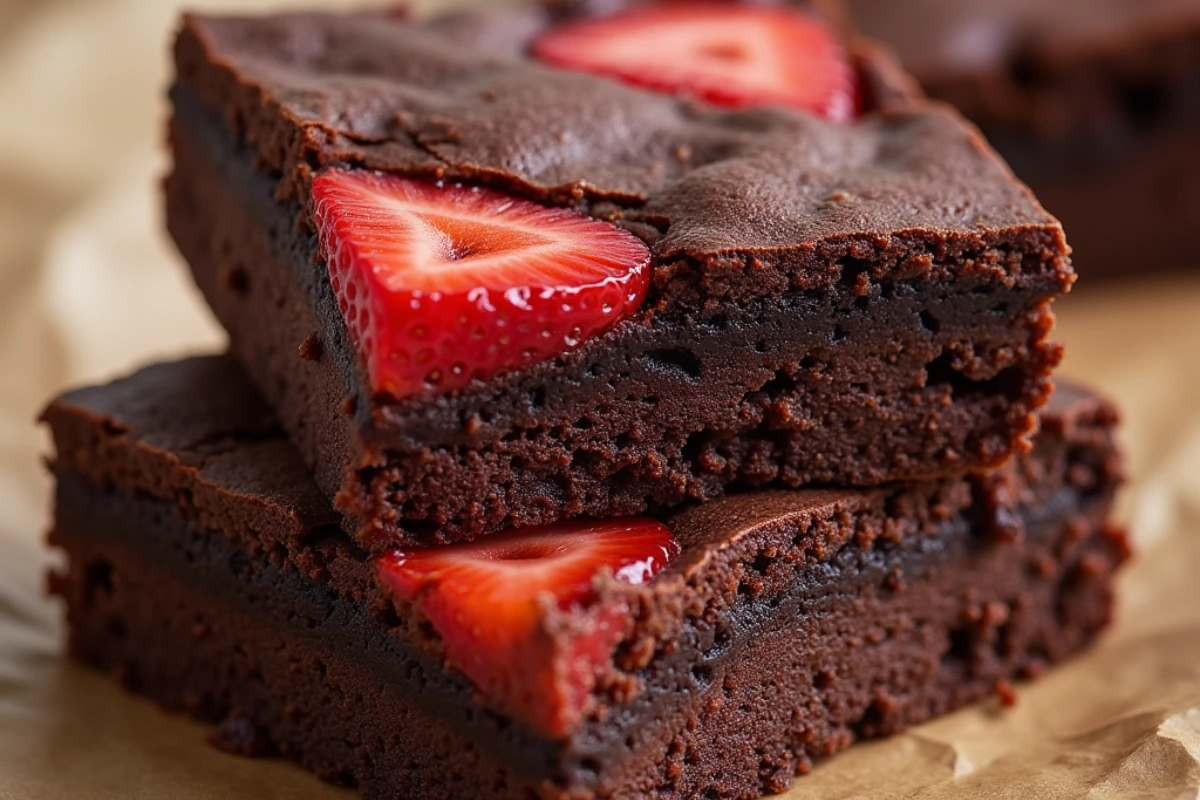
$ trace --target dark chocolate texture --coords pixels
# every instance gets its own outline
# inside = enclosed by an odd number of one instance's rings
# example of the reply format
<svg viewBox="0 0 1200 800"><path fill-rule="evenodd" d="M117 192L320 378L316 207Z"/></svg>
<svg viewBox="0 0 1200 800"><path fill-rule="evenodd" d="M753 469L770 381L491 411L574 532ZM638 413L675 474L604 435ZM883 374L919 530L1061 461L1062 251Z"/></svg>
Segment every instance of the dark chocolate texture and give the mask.
<svg viewBox="0 0 1200 800"><path fill-rule="evenodd" d="M1193 142L1200 138L1200 5L1190 0L1064 0L1060 1L849 0L857 22L864 32L891 44L931 96L953 103L977 124L1048 209L1063 221L1083 274L1129 273L1192 265L1191 242L1200 218L1200 159Z"/></svg>
<svg viewBox="0 0 1200 800"><path fill-rule="evenodd" d="M367 798L518 797L750 797L787 788L793 776L861 737L886 735L985 696L1001 681L1032 674L1083 647L1110 618L1112 572L1125 556L1123 539L1105 524L1121 466L1111 444L1115 415L1108 403L1076 390L1061 391L1034 450L988 478L954 478L866 491L771 492L732 496L666 517L685 552L646 587L610 587L631 602L634 623L588 718L566 739L548 742L488 706L454 671L442 668L430 631L380 588L366 554L339 527L229 357L212 357L153 367L109 386L76 391L51 404L45 415L55 434L58 487L53 543L67 551L70 567L53 582L68 603L72 651L169 707L221 724L218 742L247 754L281 752L337 782L357 784Z"/></svg>
<svg viewBox="0 0 1200 800"><path fill-rule="evenodd" d="M727 488L868 485L996 466L1018 449L1046 397L1059 350L1046 340L1052 321L1047 303L1074 280L1061 230L969 127L944 109L890 99L853 125L837 126L786 109L718 110L586 75L553 71L522 57L524 45L546 20L534 12L463 14L419 24L379 15L291 15L257 19L188 17L177 43L172 140L176 167L167 182L168 225L208 301L232 335L233 349L365 546L447 541L579 515L627 515L715 497ZM316 169L353 166L481 183L545 203L564 203L630 228L649 241L654 255L654 285L646 305L632 318L568 355L439 398L372 398L337 309L310 225L308 184Z"/></svg>

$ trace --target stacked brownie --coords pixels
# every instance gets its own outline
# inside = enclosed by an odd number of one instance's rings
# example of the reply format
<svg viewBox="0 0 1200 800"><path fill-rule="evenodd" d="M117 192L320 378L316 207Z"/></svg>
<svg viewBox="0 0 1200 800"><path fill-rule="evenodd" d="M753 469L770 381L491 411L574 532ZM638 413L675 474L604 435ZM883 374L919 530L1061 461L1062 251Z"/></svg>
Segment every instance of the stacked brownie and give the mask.
<svg viewBox="0 0 1200 800"><path fill-rule="evenodd" d="M1200 2L1186 0L848 0L855 19L866 33L890 43L931 95L955 104L977 124L1051 212L1064 221L1084 274L1136 274L1162 268L1194 266L1191 245L1200 216L1200 38Z"/></svg>
<svg viewBox="0 0 1200 800"><path fill-rule="evenodd" d="M859 738L886 735L999 691L1084 647L1110 619L1113 575L1127 552L1109 517L1120 474L1111 404L1081 388L1052 385L1051 301L1074 280L1062 229L955 113L922 100L886 56L851 38L815 5L563 3L521 10L461 12L424 21L381 13L186 18L177 41L167 223L209 303L230 334L232 353L157 365L107 385L68 392L47 407L58 487L53 541L70 559L53 588L67 600L72 652L167 706L219 723L214 741L238 753L283 754L372 798L734 798L783 791L800 772Z"/></svg>

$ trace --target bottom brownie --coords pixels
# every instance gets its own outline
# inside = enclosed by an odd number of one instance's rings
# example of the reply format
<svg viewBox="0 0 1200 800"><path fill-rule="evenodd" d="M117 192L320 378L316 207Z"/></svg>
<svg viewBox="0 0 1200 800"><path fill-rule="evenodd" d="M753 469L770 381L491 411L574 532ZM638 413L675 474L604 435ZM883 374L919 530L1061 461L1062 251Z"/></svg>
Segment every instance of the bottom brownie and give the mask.
<svg viewBox="0 0 1200 800"><path fill-rule="evenodd" d="M1110 620L1113 572L1125 555L1123 539L1106 524L1118 467L1111 445L1112 414L1096 399L1075 395L1051 410L1035 450L1001 473L864 492L799 492L733 496L665 519L683 551L646 586L629 587L631 632L611 657L634 681L618 693L611 685L569 733L550 737L502 710L446 660L426 620L379 588L372 563L318 506L318 496L278 434L267 426L250 396L240 399L235 369L214 358L156 368L157 382L133 379L59 399L47 412L57 440L57 518L51 541L69 557L53 588L67 600L71 652L166 706L218 723L216 742L240 754L286 754L333 781L358 785L366 798L736 798L783 790L818 757L832 754L859 738L889 734L980 698L1082 648Z"/></svg>

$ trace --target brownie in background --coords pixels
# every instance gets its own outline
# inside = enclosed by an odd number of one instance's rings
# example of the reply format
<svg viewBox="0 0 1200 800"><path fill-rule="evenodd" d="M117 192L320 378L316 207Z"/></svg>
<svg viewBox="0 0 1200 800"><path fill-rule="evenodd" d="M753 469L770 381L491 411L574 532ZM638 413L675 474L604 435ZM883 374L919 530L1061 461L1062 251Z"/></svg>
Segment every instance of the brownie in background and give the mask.
<svg viewBox="0 0 1200 800"><path fill-rule="evenodd" d="M856 22L864 33L889 43L931 96L952 103L973 120L1050 212L1064 222L1081 275L1139 274L1164 268L1191 266L1197 260L1190 247L1200 216L1200 8L1193 0L848 0Z"/></svg>

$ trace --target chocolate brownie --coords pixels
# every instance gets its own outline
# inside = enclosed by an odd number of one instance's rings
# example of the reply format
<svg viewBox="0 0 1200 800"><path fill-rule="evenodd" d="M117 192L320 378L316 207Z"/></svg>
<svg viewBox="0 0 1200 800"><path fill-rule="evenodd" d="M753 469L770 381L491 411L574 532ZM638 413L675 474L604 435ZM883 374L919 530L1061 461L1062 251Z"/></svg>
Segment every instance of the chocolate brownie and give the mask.
<svg viewBox="0 0 1200 800"><path fill-rule="evenodd" d="M186 18L177 41L171 142L175 165L166 183L169 228L248 372L364 547L455 540L572 517L656 513L733 489L877 485L890 480L936 477L999 465L1020 448L1049 392L1060 349L1046 339L1053 323L1048 303L1074 280L1062 231L972 129L947 109L911 99L869 48L856 47L859 117L838 123L779 106L732 109L549 65L528 56L530 45L582 21L537 10L463 13L422 22L373 14ZM522 208L572 216L642 241L648 257L644 296L612 327L561 353L447 391L396 396L374 387L361 336L351 336L346 316L363 325L348 282L330 283L344 256L318 234L314 185L354 179L429 194L431 182L463 197L510 197Z"/></svg>
<svg viewBox="0 0 1200 800"><path fill-rule="evenodd" d="M1192 266L1191 238L1200 220L1200 158L1193 143L1200 137L1200 6L1192 0L1057 0L1051 3L1034 0L849 0L856 19L864 32L890 43L930 94L955 104L976 123L1050 211L1063 221L1084 274L1131 273L1166 267Z"/></svg>
<svg viewBox="0 0 1200 800"><path fill-rule="evenodd" d="M349 536L230 357L208 357L155 366L113 384L71 392L51 404L43 416L55 434L57 491L52 543L66 552L69 564L51 583L67 603L72 653L167 706L219 724L216 743L244 754L285 754L335 782L357 785L367 798L542 797L546 798L747 797L783 790L813 763L860 738L887 735L988 695L1011 679L1036 675L1048 664L1081 650L1110 619L1113 572L1126 555L1122 537L1106 522L1121 466L1111 442L1116 416L1107 402L1071 387L1058 391L1033 450L989 476L947 478L867 490L772 491L733 495L662 517L681 549L654 578L637 586L600 575L586 600L569 607L540 606L541 633L560 656L588 634L575 625L600 607L620 608L628 624L603 655L581 715L556 736L547 736L526 713L506 713L503 698L472 683L451 656L433 618L395 592L381 557L373 558ZM438 555L499 540L491 536L477 544L441 546L423 552Z"/></svg>

